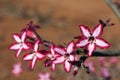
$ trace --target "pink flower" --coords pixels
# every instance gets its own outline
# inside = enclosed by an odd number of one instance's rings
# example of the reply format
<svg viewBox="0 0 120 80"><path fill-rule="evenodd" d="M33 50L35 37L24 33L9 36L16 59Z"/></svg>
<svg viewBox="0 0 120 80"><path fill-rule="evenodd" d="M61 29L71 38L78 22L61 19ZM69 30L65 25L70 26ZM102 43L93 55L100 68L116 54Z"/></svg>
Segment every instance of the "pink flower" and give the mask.
<svg viewBox="0 0 120 80"><path fill-rule="evenodd" d="M109 71L106 67L102 67L100 71L100 75L105 78L107 78L111 76Z"/></svg>
<svg viewBox="0 0 120 80"><path fill-rule="evenodd" d="M98 59L98 63L102 68L106 63L106 58L104 57L99 57Z"/></svg>
<svg viewBox="0 0 120 80"><path fill-rule="evenodd" d="M22 32L26 32L27 37L31 39L37 39L38 38L38 34L36 33L36 29L37 29L41 28L37 25L34 25L32 21L28 24L27 24L26 28L22 30Z"/></svg>
<svg viewBox="0 0 120 80"><path fill-rule="evenodd" d="M91 61L87 61L85 64L85 66L88 66L91 72L95 72L95 67L93 66L93 62Z"/></svg>
<svg viewBox="0 0 120 80"><path fill-rule="evenodd" d="M52 44L51 43L50 49L50 53L47 54L47 55L51 60L55 60L59 55L57 52L56 54L54 48L56 47Z"/></svg>
<svg viewBox="0 0 120 80"><path fill-rule="evenodd" d="M118 58L114 57L112 57L111 56L110 61L112 64L117 64L119 62Z"/></svg>
<svg viewBox="0 0 120 80"><path fill-rule="evenodd" d="M57 59L53 61L56 65L57 64L64 63L64 68L66 72L70 72L72 65L72 64L68 62L70 61L74 61L75 57L73 54L74 49L75 45L75 44L72 40L67 46L66 48L56 47L54 49L55 51L61 55L62 56L57 57Z"/></svg>
<svg viewBox="0 0 120 80"><path fill-rule="evenodd" d="M55 64L52 62L59 56L61 56L59 54L55 53L54 49L54 45L52 43L50 47L50 52L48 52L46 56L48 56L49 59L46 60L45 65L47 66L52 65L51 70L54 71L55 69Z"/></svg>
<svg viewBox="0 0 120 80"><path fill-rule="evenodd" d="M106 48L110 46L111 45L104 40L105 39L99 38L101 35L103 31L103 29L102 24L100 24L94 28L92 32L90 30L88 27L81 25L80 28L81 31L83 36L82 39L80 38L77 43L76 46L79 47L85 47L86 45L88 52L88 56L91 56L93 51L96 49L96 45L97 46L103 49L104 48Z"/></svg>
<svg viewBox="0 0 120 80"><path fill-rule="evenodd" d="M26 32L25 32L20 36L17 34L13 34L13 37L14 39L17 43L11 45L10 48L12 50L18 50L16 54L16 57L18 57L22 50L22 49L27 50L29 49L29 47L26 43L25 40L26 36Z"/></svg>
<svg viewBox="0 0 120 80"><path fill-rule="evenodd" d="M30 60L32 62L30 64L31 69L33 69L37 60L37 58L39 60L43 59L46 56L42 54L42 52L39 51L39 43L40 41L39 40L36 41L34 45L34 49L32 53L29 53L29 54L24 55L23 60ZM31 60L32 60L32 61Z"/></svg>
<svg viewBox="0 0 120 80"><path fill-rule="evenodd" d="M46 72L48 73L39 73L38 77L39 75L39 79L37 80L51 80L50 77L50 73Z"/></svg>
<svg viewBox="0 0 120 80"><path fill-rule="evenodd" d="M14 74L17 78L23 70L22 71L21 63L19 62L13 65L14 69L13 67L12 74Z"/></svg>

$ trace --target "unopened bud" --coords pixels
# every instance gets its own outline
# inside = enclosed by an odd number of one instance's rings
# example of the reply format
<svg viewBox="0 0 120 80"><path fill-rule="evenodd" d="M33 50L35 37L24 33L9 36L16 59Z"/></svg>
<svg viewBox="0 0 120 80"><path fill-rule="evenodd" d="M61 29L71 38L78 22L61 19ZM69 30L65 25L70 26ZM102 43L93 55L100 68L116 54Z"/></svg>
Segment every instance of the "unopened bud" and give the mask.
<svg viewBox="0 0 120 80"><path fill-rule="evenodd" d="M52 65L52 60L48 59L43 63L45 63L45 67L48 67Z"/></svg>

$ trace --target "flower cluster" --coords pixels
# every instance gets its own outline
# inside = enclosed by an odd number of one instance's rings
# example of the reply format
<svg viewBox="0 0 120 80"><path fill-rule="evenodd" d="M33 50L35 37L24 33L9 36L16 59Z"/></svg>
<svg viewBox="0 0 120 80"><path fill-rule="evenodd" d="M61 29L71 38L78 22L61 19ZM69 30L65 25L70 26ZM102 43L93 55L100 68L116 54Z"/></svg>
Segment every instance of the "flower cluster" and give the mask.
<svg viewBox="0 0 120 80"><path fill-rule="evenodd" d="M45 58L46 59L44 63L45 63L45 67L47 67L51 66L52 71L56 70L55 69L55 66L59 64L63 64L64 68L64 70L69 73L73 65L76 66L75 70L76 72L78 68L82 66L83 63L84 65L84 61L86 58L92 56L92 53L95 51L96 47L102 48L101 49L110 47L110 44L100 37L102 35L105 24L104 26L103 22L99 22L99 24L92 30L94 31L90 31L89 27L82 25L79 26L80 30L82 33L83 34L79 36L81 37L75 37L79 40L76 42L73 40L70 41L66 46L60 45L59 46L54 44L55 43L50 42L46 40L42 39L36 31L36 30L40 28L38 25L34 25L33 22L29 22L31 23L27 24L26 28L23 29L20 33L20 34L15 33L12 35L13 37L16 42L10 46L10 49L13 50L17 51L16 56L18 58L22 50L25 50L30 51L24 55L22 59L25 61L30 61L30 68L32 69L34 68L37 61L37 60L41 60ZM39 49L41 45L46 46L48 48L47 50ZM81 55L80 59L77 58L78 53L79 55ZM78 50L82 50L80 51L78 52ZM84 55L81 54L84 53ZM84 58L85 56L85 59Z"/></svg>

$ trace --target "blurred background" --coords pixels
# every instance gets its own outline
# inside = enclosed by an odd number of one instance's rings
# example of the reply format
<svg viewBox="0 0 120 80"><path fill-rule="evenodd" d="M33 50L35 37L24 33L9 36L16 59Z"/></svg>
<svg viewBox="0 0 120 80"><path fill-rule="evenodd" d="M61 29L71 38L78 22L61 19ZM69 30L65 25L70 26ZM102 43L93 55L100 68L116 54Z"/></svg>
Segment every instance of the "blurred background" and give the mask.
<svg viewBox="0 0 120 80"><path fill-rule="evenodd" d="M40 72L50 72L51 74L51 80L103 80L105 79L95 74L87 74L84 70L80 70L78 74L74 77L72 77L72 70L70 73L66 73L63 68L63 65L57 66L57 69L53 72L48 68L44 68L44 60L42 61L38 61L34 69L35 70L30 70L29 67L29 63L27 62L23 62L23 65L24 71L19 77L15 77L11 72L13 68L13 64L14 64L19 61L21 61L22 56L19 57L21 58L16 59L15 56L15 51L8 50L11 43L14 43L12 36L13 33L18 33L22 30L21 29L25 28L27 23L32 20L35 24L37 24L41 26L41 28L38 32L42 38L53 42L56 44L62 44L67 43L72 40L74 36L77 36L81 34L81 33L79 29L79 25L82 24L88 26L92 29L98 24L98 20L101 19L104 21L108 19L109 18L111 18L111 22L115 23L115 25L111 27L105 28L104 32L102 36L104 39L108 41L111 45L111 46L108 50L120 50L120 44L119 46L120 40L120 21L119 19L112 10L106 3L105 0L0 0L0 63L0 80L37 80L38 74ZM110 80L120 80L120 75L119 77L120 71L120 63L119 65L120 58L117 64L111 68L111 64L109 64L109 59L111 58L107 58L108 63L106 63L112 77L112 79ZM98 59L96 58L91 58L93 61ZM96 71L98 70L100 69L96 69ZM98 64L94 65L97 66L97 65Z"/></svg>

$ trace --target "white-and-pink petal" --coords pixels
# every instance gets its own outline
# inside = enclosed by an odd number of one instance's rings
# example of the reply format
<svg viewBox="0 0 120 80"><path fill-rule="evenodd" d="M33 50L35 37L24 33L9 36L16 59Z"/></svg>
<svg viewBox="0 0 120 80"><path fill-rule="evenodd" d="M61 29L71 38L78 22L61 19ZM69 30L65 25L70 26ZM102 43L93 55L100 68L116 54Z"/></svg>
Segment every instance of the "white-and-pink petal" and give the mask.
<svg viewBox="0 0 120 80"><path fill-rule="evenodd" d="M64 68L66 72L70 72L72 66L68 61L67 59L64 63Z"/></svg>
<svg viewBox="0 0 120 80"><path fill-rule="evenodd" d="M17 59L20 54L23 48L19 48L19 49L16 54Z"/></svg>
<svg viewBox="0 0 120 80"><path fill-rule="evenodd" d="M55 64L59 64L64 62L65 60L64 56L59 56L61 57L57 57L53 62Z"/></svg>
<svg viewBox="0 0 120 80"><path fill-rule="evenodd" d="M69 53L69 54L73 52L75 44L72 40L68 45L66 49L67 49L67 53Z"/></svg>
<svg viewBox="0 0 120 80"><path fill-rule="evenodd" d="M83 47L87 45L88 44L88 40L86 39L82 40L79 40L76 45L78 47Z"/></svg>
<svg viewBox="0 0 120 80"><path fill-rule="evenodd" d="M52 58L53 55L51 53L47 53L46 55L47 57Z"/></svg>
<svg viewBox="0 0 120 80"><path fill-rule="evenodd" d="M54 71L55 69L55 64L52 64L51 70Z"/></svg>
<svg viewBox="0 0 120 80"><path fill-rule="evenodd" d="M37 60L37 57L35 55L31 63L30 64L31 69L33 69Z"/></svg>
<svg viewBox="0 0 120 80"><path fill-rule="evenodd" d="M23 44L23 48L27 50L28 48L29 50L29 46L27 46L24 42Z"/></svg>
<svg viewBox="0 0 120 80"><path fill-rule="evenodd" d="M54 55L55 55L55 52L53 48L53 45L51 45L50 50L51 50L51 54Z"/></svg>
<svg viewBox="0 0 120 80"><path fill-rule="evenodd" d="M46 56L40 53L37 53L36 55L38 59L41 59L45 57Z"/></svg>
<svg viewBox="0 0 120 80"><path fill-rule="evenodd" d="M94 43L92 44L88 44L87 47L88 52L88 56L91 56L96 47Z"/></svg>
<svg viewBox="0 0 120 80"><path fill-rule="evenodd" d="M64 55L66 53L64 49L56 47L53 49L58 53L62 55Z"/></svg>
<svg viewBox="0 0 120 80"><path fill-rule="evenodd" d="M99 24L98 26L94 28L92 35L92 36L97 37L101 35L103 30L102 24Z"/></svg>
<svg viewBox="0 0 120 80"><path fill-rule="evenodd" d="M36 43L35 41L34 50L35 51L37 51L39 46L37 41Z"/></svg>
<svg viewBox="0 0 120 80"><path fill-rule="evenodd" d="M75 56L74 55L70 55L69 58L70 61L74 61L75 60Z"/></svg>
<svg viewBox="0 0 120 80"><path fill-rule="evenodd" d="M81 31L85 38L86 37L90 37L91 35L89 28L84 26L80 26Z"/></svg>
<svg viewBox="0 0 120 80"><path fill-rule="evenodd" d="M20 44L14 44L10 46L10 49L13 50L18 50L20 48Z"/></svg>
<svg viewBox="0 0 120 80"><path fill-rule="evenodd" d="M34 54L26 54L23 58L23 60L32 60L34 56Z"/></svg>
<svg viewBox="0 0 120 80"><path fill-rule="evenodd" d="M96 45L101 48L106 48L110 46L111 45L104 40L99 38L100 39L96 39Z"/></svg>
<svg viewBox="0 0 120 80"><path fill-rule="evenodd" d="M15 34L14 33L13 37L15 40L15 41L19 43L20 41L21 43L21 40L19 36Z"/></svg>
<svg viewBox="0 0 120 80"><path fill-rule="evenodd" d="M23 43L26 37L26 33L25 31L22 35L21 40Z"/></svg>

